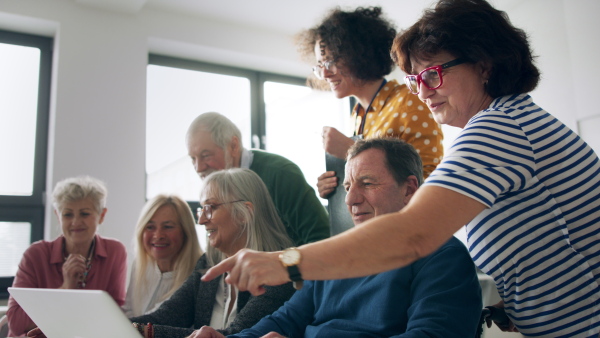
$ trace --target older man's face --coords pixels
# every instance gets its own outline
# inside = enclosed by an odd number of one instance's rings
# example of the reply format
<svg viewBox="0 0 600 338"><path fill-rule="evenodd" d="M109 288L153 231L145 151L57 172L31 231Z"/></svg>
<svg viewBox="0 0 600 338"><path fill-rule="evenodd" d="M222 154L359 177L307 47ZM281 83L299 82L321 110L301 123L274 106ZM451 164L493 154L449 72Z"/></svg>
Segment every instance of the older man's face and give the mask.
<svg viewBox="0 0 600 338"><path fill-rule="evenodd" d="M203 179L211 173L231 167L232 160L230 155L223 149L217 146L212 140L210 132L200 132L190 136L187 140L188 155L189 155L196 171L202 179Z"/></svg>
<svg viewBox="0 0 600 338"><path fill-rule="evenodd" d="M416 179L411 179L399 186L385 165L385 155L383 151L378 149L369 149L362 152L347 162L345 173L344 186L347 192L345 202L356 226L374 217L398 211L403 208L410 199L417 187L415 183Z"/></svg>

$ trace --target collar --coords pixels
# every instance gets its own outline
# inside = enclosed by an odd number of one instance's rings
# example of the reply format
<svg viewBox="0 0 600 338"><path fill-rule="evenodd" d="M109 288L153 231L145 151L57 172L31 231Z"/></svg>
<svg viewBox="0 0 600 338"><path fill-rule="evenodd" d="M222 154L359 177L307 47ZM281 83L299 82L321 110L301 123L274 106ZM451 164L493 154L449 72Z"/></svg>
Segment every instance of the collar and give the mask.
<svg viewBox="0 0 600 338"><path fill-rule="evenodd" d="M382 110L386 102L394 92L393 89L399 86L398 82L395 80L390 80L385 83L379 90L373 99L367 113L374 112L378 112ZM365 108L358 103L353 107L352 115L363 115Z"/></svg>
<svg viewBox="0 0 600 338"><path fill-rule="evenodd" d="M240 167L245 169L249 169L252 164L254 154L250 151L248 149L242 148L241 156Z"/></svg>
<svg viewBox="0 0 600 338"><path fill-rule="evenodd" d="M174 275L174 271L162 272L161 271L156 261L154 261L153 264L153 269L148 269L151 270L157 276L162 276L163 279L168 278L172 278Z"/></svg>

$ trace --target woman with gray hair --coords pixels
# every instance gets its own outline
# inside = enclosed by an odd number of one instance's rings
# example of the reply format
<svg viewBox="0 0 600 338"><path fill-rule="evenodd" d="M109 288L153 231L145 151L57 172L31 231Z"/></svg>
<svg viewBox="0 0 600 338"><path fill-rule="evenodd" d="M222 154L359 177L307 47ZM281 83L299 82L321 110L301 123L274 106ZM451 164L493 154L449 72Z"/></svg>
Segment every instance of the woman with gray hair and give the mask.
<svg viewBox="0 0 600 338"><path fill-rule="evenodd" d="M226 335L236 333L255 324L263 317L275 311L292 296L294 290L290 283L274 287L268 287L266 293L257 297L252 296L247 292L240 292L226 283L222 277L207 283L201 282L200 278L208 268L233 255L241 249L246 248L261 251L276 251L292 245L270 197L266 187L258 175L251 170L236 168L215 172L207 176L200 198L201 207L198 211L199 223L205 226L207 231L207 252L199 259L194 272L179 289L154 312L143 316L131 318L136 328L146 337L184 337L203 326L209 325Z"/></svg>
<svg viewBox="0 0 600 338"><path fill-rule="evenodd" d="M14 280L13 287L41 288L80 289L104 290L109 293L119 305L123 305L125 300L125 284L127 268L125 247L119 241L102 237L96 233L99 225L103 223L107 211L106 206L107 190L103 182L88 176L82 176L63 180L57 183L53 193L53 206L63 233L53 241L39 241L32 244L24 253ZM14 299L10 296L7 314L9 325L9 336L43 336L41 332Z"/></svg>

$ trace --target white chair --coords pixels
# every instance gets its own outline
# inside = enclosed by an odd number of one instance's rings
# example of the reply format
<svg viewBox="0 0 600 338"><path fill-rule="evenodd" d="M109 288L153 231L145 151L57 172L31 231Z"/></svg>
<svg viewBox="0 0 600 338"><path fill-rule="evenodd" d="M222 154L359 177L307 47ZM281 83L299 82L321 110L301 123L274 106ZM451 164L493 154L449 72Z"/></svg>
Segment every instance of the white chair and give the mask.
<svg viewBox="0 0 600 338"><path fill-rule="evenodd" d="M7 316L5 315L0 318L0 338L6 338L8 334L8 323Z"/></svg>

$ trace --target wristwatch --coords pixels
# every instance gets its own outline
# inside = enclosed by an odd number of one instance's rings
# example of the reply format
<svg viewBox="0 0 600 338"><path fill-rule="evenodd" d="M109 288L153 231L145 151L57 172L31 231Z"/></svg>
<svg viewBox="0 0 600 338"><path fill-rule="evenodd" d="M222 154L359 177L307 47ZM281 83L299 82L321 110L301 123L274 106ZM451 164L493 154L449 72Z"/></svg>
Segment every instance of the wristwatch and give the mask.
<svg viewBox="0 0 600 338"><path fill-rule="evenodd" d="M303 282L302 276L298 268L298 265L301 261L302 256L300 251L297 248L293 247L284 250L279 256L279 258L283 266L287 269L289 276L290 280L293 282L293 286L296 290L300 290L302 288Z"/></svg>

